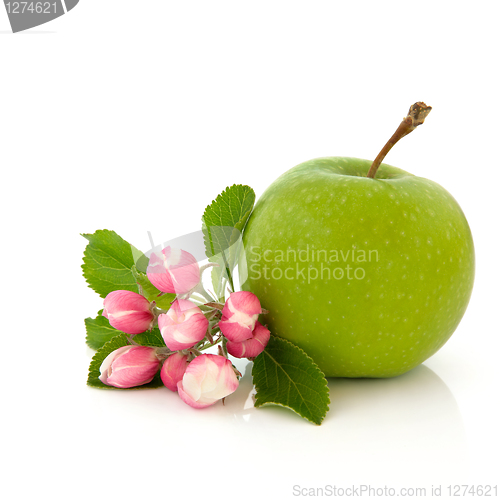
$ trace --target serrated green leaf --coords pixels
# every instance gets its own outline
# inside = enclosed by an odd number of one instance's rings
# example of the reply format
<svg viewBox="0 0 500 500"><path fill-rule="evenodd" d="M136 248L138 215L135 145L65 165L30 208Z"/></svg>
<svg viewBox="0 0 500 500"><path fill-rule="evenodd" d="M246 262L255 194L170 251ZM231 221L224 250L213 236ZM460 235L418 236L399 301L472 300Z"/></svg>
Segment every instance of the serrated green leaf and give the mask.
<svg viewBox="0 0 500 500"><path fill-rule="evenodd" d="M252 371L253 381L256 388L255 407L270 405L277 405L289 408L306 419L320 426L328 410L329 401L329 392L326 378L314 361L301 349L285 339L271 336L268 344L263 352L255 358Z"/></svg>
<svg viewBox="0 0 500 500"><path fill-rule="evenodd" d="M210 261L218 263L220 268L212 268L212 280L215 292L218 298L223 294L224 283L226 279L231 280L231 274L235 266L241 246L242 233L253 208L255 200L255 194L252 188L242 185L234 185L227 188L206 208L202 218L202 228L205 245L205 252Z"/></svg>
<svg viewBox="0 0 500 500"><path fill-rule="evenodd" d="M111 326L107 318L106 318L100 314L95 319L89 318L84 319L87 333L86 342L92 349L96 350L100 349L103 345L114 337L123 333Z"/></svg>
<svg viewBox="0 0 500 500"><path fill-rule="evenodd" d="M129 337L126 333L122 333L119 335L114 337L95 353L90 364L87 385L98 388L107 389L116 389L116 388L102 383L99 379L100 373L100 367L105 358L112 352L117 349L124 346L129 345L128 341ZM160 372L159 371L150 383L140 386L132 388L130 389L140 389L157 388L163 386L160 376ZM129 389L120 389L123 390L131 390Z"/></svg>
<svg viewBox="0 0 500 500"><path fill-rule="evenodd" d="M152 285L148 278L146 273L139 272L134 265L132 268L132 273L140 290L145 297L150 301L154 300L158 308L165 310L169 310L171 303L175 300L176 294L168 294L166 293L160 296L158 295L162 292Z"/></svg>
<svg viewBox="0 0 500 500"><path fill-rule="evenodd" d="M242 185L234 185L227 188L206 208L202 218L205 246L207 257L212 257L222 253L235 243L241 234L253 208L255 200L255 193L251 187Z"/></svg>
<svg viewBox="0 0 500 500"><path fill-rule="evenodd" d="M117 290L128 290L138 293L138 288L131 269L137 263L138 267L143 268L145 258L142 253L123 239L113 231L105 230L99 230L92 234L82 234L89 242L84 252L83 274L89 286L103 298L111 292Z"/></svg>
<svg viewBox="0 0 500 500"><path fill-rule="evenodd" d="M133 337L133 341L139 344L144 346L161 347L166 347L166 345L159 329L155 327L152 331L139 334Z"/></svg>

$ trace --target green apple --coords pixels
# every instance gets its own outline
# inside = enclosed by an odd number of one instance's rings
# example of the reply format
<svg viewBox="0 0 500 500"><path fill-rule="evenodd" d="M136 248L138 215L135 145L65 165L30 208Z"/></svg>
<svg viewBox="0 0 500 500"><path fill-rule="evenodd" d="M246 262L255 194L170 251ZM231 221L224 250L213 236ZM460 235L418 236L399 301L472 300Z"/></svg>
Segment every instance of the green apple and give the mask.
<svg viewBox="0 0 500 500"><path fill-rule="evenodd" d="M271 184L258 201L246 227L243 238L245 251L239 265L242 289L255 293L268 313L263 319L273 334L291 341L303 349L315 360L327 377L390 377L399 375L417 366L443 346L457 327L467 307L473 287L475 263L472 235L466 219L456 200L439 184L385 164L380 164L375 178L366 177L372 161L353 158L328 157L311 160L294 167Z"/></svg>

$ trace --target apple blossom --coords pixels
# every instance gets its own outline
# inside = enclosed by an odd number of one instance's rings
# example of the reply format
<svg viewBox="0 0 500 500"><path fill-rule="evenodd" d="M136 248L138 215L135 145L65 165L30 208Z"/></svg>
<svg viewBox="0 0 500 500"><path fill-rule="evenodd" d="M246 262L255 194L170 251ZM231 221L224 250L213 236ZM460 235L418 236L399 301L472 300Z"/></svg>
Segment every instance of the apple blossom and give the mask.
<svg viewBox="0 0 500 500"><path fill-rule="evenodd" d="M156 355L156 349L151 347L130 345L119 348L109 354L102 363L100 369L101 374L99 378L104 384L120 388L131 388L149 383L154 377L158 370L160 362Z"/></svg>
<svg viewBox="0 0 500 500"><path fill-rule="evenodd" d="M177 385L179 381L181 381L188 366L188 356L184 355L177 351L176 353L172 354L165 360L160 373L162 381L166 387L172 391L177 392Z"/></svg>
<svg viewBox="0 0 500 500"><path fill-rule="evenodd" d="M199 307L190 301L183 299L177 299L172 304L170 308L166 314L161 314L158 318L158 325L165 343L169 349L175 351L189 348L193 346L204 338L206 334L209 322Z"/></svg>
<svg viewBox="0 0 500 500"><path fill-rule="evenodd" d="M151 328L154 317L150 302L143 296L135 292L124 290L117 290L108 294L104 300L104 309L102 315L107 318L112 326L117 329L129 334L137 334L142 333Z"/></svg>
<svg viewBox="0 0 500 500"><path fill-rule="evenodd" d="M155 252L151 255L147 269L147 277L154 286L161 291L167 293L183 294L195 287L200 282L200 269L195 257L186 251L168 246L160 252Z"/></svg>
<svg viewBox="0 0 500 500"><path fill-rule="evenodd" d="M265 349L270 337L270 332L267 328L257 321L254 329L252 333L252 338L246 340L241 342L236 342L228 341L226 345L228 353L237 358L253 358L257 356Z"/></svg>
<svg viewBox="0 0 500 500"><path fill-rule="evenodd" d="M178 382L178 391L182 400L189 405L195 408L204 408L213 404L231 394L236 390L239 384L238 379L230 361L223 356L210 354L202 354L190 362L181 381Z"/></svg>
<svg viewBox="0 0 500 500"><path fill-rule="evenodd" d="M224 336L229 340L235 342L240 342L252 338L252 333L259 315L263 312L258 297L250 292L242 291L231 293L222 310L222 318L219 322L218 325Z"/></svg>

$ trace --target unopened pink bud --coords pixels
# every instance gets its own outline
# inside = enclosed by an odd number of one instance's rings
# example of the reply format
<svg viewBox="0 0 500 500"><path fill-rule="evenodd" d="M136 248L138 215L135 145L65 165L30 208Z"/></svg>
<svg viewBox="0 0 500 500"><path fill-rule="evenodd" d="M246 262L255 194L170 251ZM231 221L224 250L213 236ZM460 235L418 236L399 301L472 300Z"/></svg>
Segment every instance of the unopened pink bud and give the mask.
<svg viewBox="0 0 500 500"><path fill-rule="evenodd" d="M144 346L124 346L112 352L106 357L101 365L100 370L101 374L99 378L104 384L120 388L131 388L149 383L154 377L158 370L160 363L156 355L156 349Z"/></svg>
<svg viewBox="0 0 500 500"><path fill-rule="evenodd" d="M228 353L237 358L252 358L257 356L265 349L270 338L270 331L264 326L257 321L253 333L253 337L242 342L236 342L228 341L226 345Z"/></svg>
<svg viewBox="0 0 500 500"><path fill-rule="evenodd" d="M232 393L236 390L239 384L238 379L230 361L226 358L222 356L210 354L202 354L190 362L182 379L178 384L178 391L182 400L189 405L195 408L204 408L213 404Z"/></svg>
<svg viewBox="0 0 500 500"><path fill-rule="evenodd" d="M165 361L160 372L161 378L165 386L172 391L177 392L177 385L179 381L181 381L188 366L188 356L184 355L179 352L170 355Z"/></svg>
<svg viewBox="0 0 500 500"><path fill-rule="evenodd" d="M154 315L150 308L150 302L143 296L135 292L123 290L118 290L108 294L104 300L104 304L103 316L107 318L112 326L117 329L129 334L137 334L142 333L151 328Z"/></svg>
<svg viewBox="0 0 500 500"><path fill-rule="evenodd" d="M169 293L182 294L187 292L196 286L200 280L200 269L195 257L187 251L171 248L169 245L160 252L156 252L151 255L147 269L147 274L148 278L153 285L162 292Z"/></svg>
<svg viewBox="0 0 500 500"><path fill-rule="evenodd" d="M180 299L176 299L172 304L170 308L166 314L161 314L158 318L158 325L165 343L170 350L176 351L192 347L204 338L206 334L209 322L200 309L193 303L188 300Z"/></svg>
<svg viewBox="0 0 500 500"><path fill-rule="evenodd" d="M240 342L252 338L252 333L259 315L262 311L261 305L257 296L250 292L242 291L231 293L222 310L222 318L218 325L223 334L229 341Z"/></svg>

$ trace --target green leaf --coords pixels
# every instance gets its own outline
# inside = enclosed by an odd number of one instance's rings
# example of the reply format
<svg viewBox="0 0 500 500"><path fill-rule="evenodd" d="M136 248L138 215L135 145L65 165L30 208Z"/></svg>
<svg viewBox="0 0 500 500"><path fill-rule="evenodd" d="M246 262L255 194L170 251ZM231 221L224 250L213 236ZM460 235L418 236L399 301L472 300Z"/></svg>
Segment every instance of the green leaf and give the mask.
<svg viewBox="0 0 500 500"><path fill-rule="evenodd" d="M256 388L255 407L271 405L277 405L289 408L304 418L320 426L328 410L329 401L329 392L326 378L314 361L301 349L285 339L271 336L268 344L263 352L255 358L252 373L254 383Z"/></svg>
<svg viewBox="0 0 500 500"><path fill-rule="evenodd" d="M155 327L152 331L139 334L133 337L134 342L144 346L161 347L166 347L166 345L159 329Z"/></svg>
<svg viewBox="0 0 500 500"><path fill-rule="evenodd" d="M205 251L211 262L218 262L219 268L212 269L212 279L216 295L220 296L223 289L224 279L231 279L231 273L235 266L239 251L241 247L241 236L247 221L252 211L255 200L255 194L252 188L242 185L234 185L227 188L206 208L202 218L202 230L204 235Z"/></svg>
<svg viewBox="0 0 500 500"><path fill-rule="evenodd" d="M152 285L148 278L146 273L140 272L137 269L134 265L131 270L135 280L140 290L146 298L150 301L155 301L158 308L163 310L167 310L170 308L171 302L175 300L176 294L165 294L157 296L162 292Z"/></svg>
<svg viewBox="0 0 500 500"><path fill-rule="evenodd" d="M114 337L123 333L111 326L107 318L101 315L101 311L95 319L89 318L85 318L86 332L87 330L86 342L91 348L96 350L101 348L103 345Z"/></svg>
<svg viewBox="0 0 500 500"><path fill-rule="evenodd" d="M206 208L202 218L204 238L207 257L212 257L222 253L230 247L238 238L241 234L253 208L255 200L255 194L252 188L242 185L234 185L227 188Z"/></svg>
<svg viewBox="0 0 500 500"><path fill-rule="evenodd" d="M99 379L100 373L100 367L105 358L113 351L121 347L129 345L128 341L129 337L126 333L121 333L110 340L101 348L94 355L90 364L87 385L93 387L107 389L116 389L116 388L102 383ZM160 376L160 370L158 372L151 382L147 384L133 388L131 389L140 389L155 388L163 386ZM124 390L131 390L129 389L121 389Z"/></svg>
<svg viewBox="0 0 500 500"><path fill-rule="evenodd" d="M132 266L137 265L138 269L144 269L146 257L138 250L123 239L113 231L105 230L97 230L94 234L82 234L89 242L84 252L83 274L89 286L103 298L111 292L117 290L126 290L138 292L138 288L131 270Z"/></svg>

